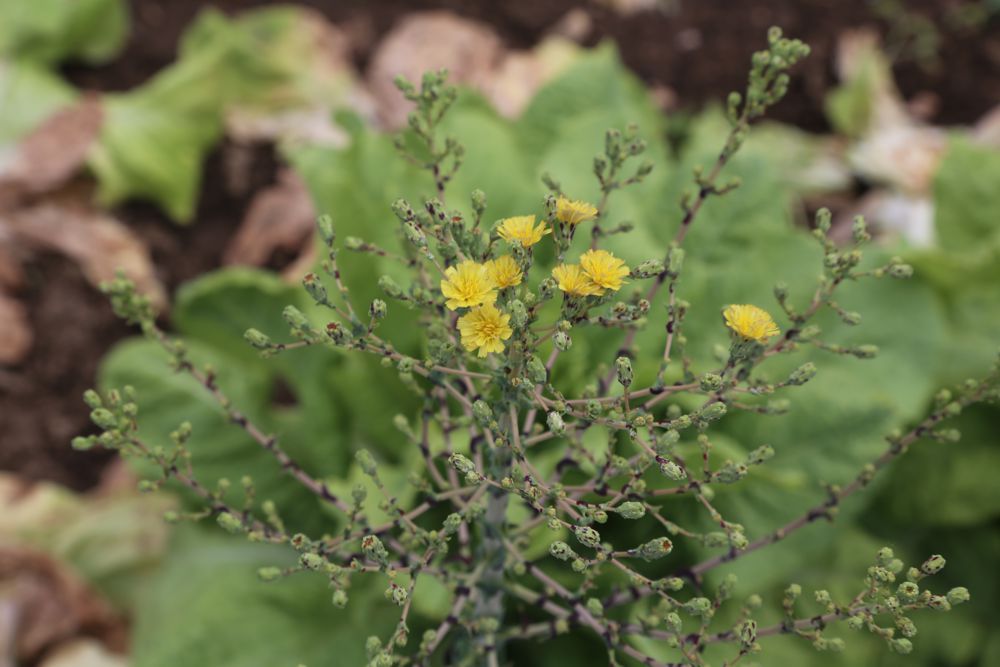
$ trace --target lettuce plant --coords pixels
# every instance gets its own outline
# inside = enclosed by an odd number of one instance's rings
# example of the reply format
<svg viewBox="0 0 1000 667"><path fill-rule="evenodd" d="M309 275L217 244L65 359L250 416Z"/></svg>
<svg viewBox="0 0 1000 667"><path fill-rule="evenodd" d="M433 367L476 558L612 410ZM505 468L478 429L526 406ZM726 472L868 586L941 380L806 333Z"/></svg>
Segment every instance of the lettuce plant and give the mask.
<svg viewBox="0 0 1000 667"><path fill-rule="evenodd" d="M941 424L973 403L998 400L999 369L936 396L933 409L908 430L886 433L884 450L843 484L828 484L823 499L769 530L749 531L722 499L728 488L766 475L771 461L783 454L764 438L745 450L734 446L720 426L735 419L780 419L795 392L823 369L813 350L861 364L880 353L875 345L832 339L825 329L830 314L851 327L862 322L844 296L844 286L910 278L914 269L897 257L869 263L861 252L871 238L862 219L855 220L852 243L840 247L829 238L831 213L819 210L812 235L818 280L801 300L799 286L775 285L776 308L732 302L696 303L685 300L686 243L705 205L741 185L722 176L757 120L786 94L790 70L809 50L771 29L767 49L754 54L746 90L727 99L728 132L712 166L696 170L670 243L631 265L617 253L635 226L611 215L615 195L646 181L654 167L636 127L608 131L591 168L600 195L593 201L580 200L554 176L545 176L536 209L491 212L484 191L453 192L467 149L441 127L458 96L442 73L427 73L418 86L401 80L398 88L415 106L407 131L394 144L402 159L427 172L427 193L419 199L397 199L385 212L396 217L398 245L338 234L335 218L323 215L316 226L326 254L320 269L302 279L311 307L286 306L282 314L289 335L280 340L257 327L245 331L246 342L275 363L314 348L376 358L397 380L418 406L417 415L380 416L398 432L390 446L356 452L357 485L344 489L292 455L281 439L243 413L212 367L201 363L188 345L162 330L148 301L124 278L105 285L116 311L167 352L173 370L194 379L234 426L336 521L336 529L294 510L248 475L237 485L205 475L194 454L195 427L180 421L165 445L139 430L137 392L129 386L85 396L101 434L75 439L76 447L105 446L143 463L149 491L178 482L197 499L189 511L169 513L172 521L212 519L227 532L296 552L295 563L264 566L258 577L277 586L311 572L323 576L337 608L359 604L353 593L374 579L385 594L381 607L399 608L391 629L364 640L367 665L505 665L521 647L567 635L599 639L608 665L747 665L773 635L797 636L821 651L843 650L836 623L877 636L898 654L912 651L918 610L945 610L970 598L965 587L935 593L927 581L946 565L939 554L908 566L887 547L874 551L850 598L816 588L806 603L801 584L790 583L773 613L759 591L743 592L729 565L763 549L780 551L785 537L835 519L844 504L919 440L954 441L959 433ZM393 265L377 282L382 295L360 303L341 272L346 252ZM708 360L690 351L717 331L727 331L729 344ZM394 342L384 331L391 310L409 313L410 332ZM574 356L574 343L597 331L607 345L587 350L602 364ZM423 602L429 580L446 593L444 606ZM385 451L407 462L409 476L398 476ZM374 374L357 379L357 392L388 379ZM659 338L654 349L636 343L642 330Z"/></svg>

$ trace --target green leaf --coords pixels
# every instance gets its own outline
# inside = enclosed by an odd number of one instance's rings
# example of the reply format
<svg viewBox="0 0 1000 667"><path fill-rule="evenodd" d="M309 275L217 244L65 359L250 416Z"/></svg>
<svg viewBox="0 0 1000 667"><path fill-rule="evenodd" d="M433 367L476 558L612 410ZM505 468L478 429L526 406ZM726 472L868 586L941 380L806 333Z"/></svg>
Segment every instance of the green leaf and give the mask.
<svg viewBox="0 0 1000 667"><path fill-rule="evenodd" d="M255 572L260 566L292 565L292 556L287 549L257 546L192 527L178 530L164 569L158 574L138 615L132 646L132 658L136 667L173 667L177 665L211 665L215 667L265 667L304 664L314 667L334 667L365 664L364 637L375 634L389 636L398 613L371 585L375 581L360 581L350 590L351 602L347 609L337 610L331 603L329 590L320 574L301 574L269 584L258 581Z"/></svg>
<svg viewBox="0 0 1000 667"><path fill-rule="evenodd" d="M17 0L0 0L0 56L12 57L45 65L54 65L67 60L79 60L93 64L103 63L114 57L121 49L127 36L128 24L128 8L124 0L35 0L28 2Z"/></svg>
<svg viewBox="0 0 1000 667"><path fill-rule="evenodd" d="M996 187L1000 174L1000 152L985 146L978 146L965 139L956 137L952 140L936 174L933 186L935 209L935 226L942 247L946 249L968 251L977 251L983 248L995 248L1000 242L1000 224L996 212L1000 206L1000 188Z"/></svg>
<svg viewBox="0 0 1000 667"><path fill-rule="evenodd" d="M67 84L44 68L31 63L0 60L0 108L4 109L0 117L0 151L6 150L8 144L13 143L32 130L53 113L70 105L77 95Z"/></svg>
<svg viewBox="0 0 1000 667"><path fill-rule="evenodd" d="M283 449L313 476L346 479L356 450L366 446L381 454L388 467L403 457L393 445L400 437L383 411L406 409L412 402L396 382L385 381L386 372L370 359L347 356L323 347L290 351L270 360L262 360L242 339L243 332L252 325L279 340L288 339L279 313L289 303L308 311L303 290L282 283L275 275L259 271L232 269L211 274L186 286L179 292L174 312L178 333L185 339L192 360L199 365L210 364L216 373L218 386L231 398L233 404L266 432L277 435ZM135 386L142 410L139 420L140 435L158 444L184 420L193 423L192 457L200 479L209 486L222 477L237 481L244 473L254 478L260 499L273 498L291 525L316 531L330 524L318 510L318 500L285 473L271 455L229 421L204 388L186 374L173 373L165 366L166 356L158 345L142 340L130 340L117 346L102 365L101 384L106 387Z"/></svg>

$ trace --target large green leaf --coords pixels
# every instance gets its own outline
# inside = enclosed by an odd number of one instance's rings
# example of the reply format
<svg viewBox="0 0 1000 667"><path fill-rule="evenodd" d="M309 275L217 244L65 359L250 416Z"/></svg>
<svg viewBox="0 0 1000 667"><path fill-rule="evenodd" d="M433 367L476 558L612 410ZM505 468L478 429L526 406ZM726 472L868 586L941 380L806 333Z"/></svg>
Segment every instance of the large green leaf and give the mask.
<svg viewBox="0 0 1000 667"><path fill-rule="evenodd" d="M178 295L173 317L179 333L184 336L193 362L212 365L219 386L246 415L263 429L278 436L282 447L304 468L316 477L347 478L353 455L360 447L371 447L391 463L403 457L395 443L401 439L387 418L410 401L397 384L383 381L385 371L363 359L320 348L293 351L268 361L262 360L242 341L242 333L252 325L280 340L287 336L280 314L285 305L295 304L307 310L302 290L287 285L271 274L243 269L234 269L212 274L189 284ZM132 385L138 390L143 410L139 422L141 435L156 443L183 421L192 422L195 435L191 446L195 466L203 482L211 486L219 478L239 479L245 473L253 477L261 497L273 499L287 514L290 524L317 530L327 523L315 497L284 473L273 457L228 420L204 389L188 375L171 373L165 366L165 354L152 342L134 340L119 345L103 364L101 379L104 386Z"/></svg>
<svg viewBox="0 0 1000 667"><path fill-rule="evenodd" d="M340 611L331 604L329 590L321 574L302 574L269 585L259 582L255 574L259 566L292 565L290 554L285 550L250 544L193 527L178 531L164 569L157 575L137 620L132 646L133 662L138 667L174 667L178 665L211 665L215 667L265 667L305 665L312 667L335 667L365 664L364 639L373 633L386 637L395 623L397 611L366 581L351 590L351 607Z"/></svg>

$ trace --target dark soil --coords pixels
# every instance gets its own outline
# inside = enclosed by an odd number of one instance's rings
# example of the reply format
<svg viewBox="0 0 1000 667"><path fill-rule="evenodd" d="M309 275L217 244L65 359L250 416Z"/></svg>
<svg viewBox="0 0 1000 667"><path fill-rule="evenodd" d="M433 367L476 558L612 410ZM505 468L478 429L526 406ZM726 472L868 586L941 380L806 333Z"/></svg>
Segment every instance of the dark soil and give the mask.
<svg viewBox="0 0 1000 667"><path fill-rule="evenodd" d="M787 98L776 109L773 117L817 132L827 129L821 103L834 80L833 59L836 36L846 29L870 25L888 35L892 22L875 16L867 0L760 0L752 3L727 0L675 0L672 9L624 17L599 4L556 0L388 0L375 3L364 1L311 0L301 3L315 7L346 28L353 38L355 62L364 69L379 39L404 13L440 7L491 24L512 47L529 47L579 4L591 17L593 26L587 44L614 38L628 66L647 82L665 85L675 92L682 108L694 108L718 100L744 84L749 54L761 46L766 28L775 24L812 45L813 54L798 70ZM23 296L30 307L37 340L29 358L16 368L0 369L0 469L17 471L27 477L54 479L79 489L94 484L107 455L74 453L68 446L71 437L90 428L80 394L92 384L99 359L128 330L116 321L103 299L68 261L52 256L39 256L28 265L29 283ZM272 151L262 146L236 157L246 165L234 188L231 168L234 146L223 146L208 159L196 223L187 229L173 225L154 207L143 204L127 205L116 212L149 243L162 280L170 288L218 266L226 242L239 223L254 191L274 181L276 162ZM906 98L921 96L931 109L934 123L971 124L1000 100L1000 19L978 28L952 28L947 16L963 3L955 0L912 0L905 5L940 29L942 69L901 57L895 76ZM112 63L101 67L68 66L64 74L76 87L105 91L126 90L140 84L174 60L179 36L197 13L208 3L228 12L268 4L259 0L229 0L222 2L134 0L133 29L124 53Z"/></svg>
<svg viewBox="0 0 1000 667"><path fill-rule="evenodd" d="M30 258L26 264L27 284L20 297L27 303L36 340L27 358L18 367L0 370L0 470L14 471L28 479L51 479L80 490L96 484L110 455L105 451L76 452L68 445L74 436L93 432L81 394L94 385L100 360L115 342L134 333L114 316L105 297L89 284L73 262L58 255L43 254ZM207 159L204 185L197 215L198 225L177 228L153 206L139 203L124 206L116 213L142 236L150 248L161 280L171 292L181 283L219 266L224 246L237 227L254 191L273 183L276 161L270 147L255 147L247 156L243 187L235 193L225 178L224 157L235 149L225 144Z"/></svg>

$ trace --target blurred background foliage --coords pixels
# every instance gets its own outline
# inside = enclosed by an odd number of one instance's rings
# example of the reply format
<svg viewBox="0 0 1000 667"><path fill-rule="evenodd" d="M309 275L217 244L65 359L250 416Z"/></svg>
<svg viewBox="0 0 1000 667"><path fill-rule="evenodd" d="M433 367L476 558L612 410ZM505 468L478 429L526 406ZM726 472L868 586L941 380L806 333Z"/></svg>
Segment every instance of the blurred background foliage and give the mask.
<svg viewBox="0 0 1000 667"><path fill-rule="evenodd" d="M741 178L741 188L708 203L688 237L686 270L678 295L692 304L686 327L696 368L706 366L727 337L718 312L726 303L753 302L777 310L770 292L782 280L800 304L812 294L821 256L802 214L859 176L929 210L930 231L885 228L868 266L898 254L917 268L914 279L845 287L839 303L864 317L857 328L829 318L821 323L830 341L878 344L879 357L865 361L817 352L768 363L763 373L779 380L807 356L820 367L818 378L795 393L787 416L733 415L721 422L712 439L722 456L735 456L767 442L778 452L774 464L719 492L719 504L754 537L785 522L822 497L822 484L843 482L884 449L884 435L921 417L937 389L981 372L995 356L1000 334L1000 151L964 129L932 130L894 114L891 75L880 51L871 49L826 99L835 139L765 122L724 174ZM401 196L416 202L431 189L425 177L397 157L390 132L375 127L369 107L354 102L356 76L320 57L311 16L294 7L277 7L228 16L206 8L185 31L174 63L137 88L101 95L103 123L83 154L101 207L136 198L151 201L179 224L199 225L195 210L205 157L240 118L273 118L319 108L336 132L336 142L278 133L278 156L303 183L315 211L332 214L340 237L356 236L392 250L400 243L389 203ZM362 664L362 637L391 629L396 616L376 586L353 589L348 609L335 610L321 576L301 575L270 586L255 580L256 567L290 561L289 553L222 536L211 526L151 530L148 517L174 501L137 496L124 486L85 511L67 505L67 491L47 487L37 510L0 515L0 537L42 551L65 563L134 622L129 663L137 667ZM1000 560L1000 446L997 409L980 408L960 417L961 443L921 443L827 524L811 526L785 541L719 570L739 574L741 595L759 591L773 610L789 581L853 597L877 548L890 543L908 563L938 552L949 560L940 586L966 585L973 602L923 623L912 656L892 656L878 640L840 630L849 647L843 655L817 653L800 639L767 639L764 665L1000 665L1000 585L995 564ZM623 65L612 42L569 51L516 117L496 111L496 95L465 87L445 129L466 145L467 161L450 187L448 204L468 214L471 189L487 192L489 220L541 211L547 173L572 197L596 201L600 189L589 167L607 129L637 123L656 167L645 183L613 194L609 218L634 223L633 233L609 238L609 247L631 265L661 256L680 219L678 204L696 166L713 162L728 129L720 109L662 112L644 84ZM294 280L264 268L230 267L187 281L172 295L169 326L188 343L193 360L213 365L221 388L305 468L345 493L361 479L351 462L361 447L375 452L397 488L418 461L392 424L393 414L416 415L417 399L377 360L310 348L263 361L242 339L251 325L281 341L287 336L280 312L288 303L323 318ZM72 108L82 94L60 77L59 64L71 60L99 63L113 59L127 36L127 8L114 0L3 2L0 6L0 149L15 155L20 141L54 112ZM155 443L185 420L194 424L194 465L203 479L254 477L260 497L275 499L291 527L313 533L336 530L338 521L286 476L268 455L231 425L190 378L168 372L160 349L138 338L116 344L100 366L100 386L134 385L140 396L142 433ZM918 188L909 187L871 151L888 129L933 132L935 167ZM558 361L554 384L578 390L606 366L619 333L593 330ZM598 641L583 637L511 649L514 665L602 664ZM341 268L357 306L379 295L378 277L400 271L391 261L344 251ZM383 335L401 349L422 357L420 332L406 308L391 304ZM448 608L444 591L421 584L414 636ZM654 303L650 326L639 337L639 350L658 356L664 309ZM682 541L666 565L676 568L706 555ZM679 524L704 522L694 508L679 500L671 510ZM621 539L637 543L654 535L645 523ZM656 364L639 364L639 384L652 382ZM515 606L512 621L531 614ZM666 658L651 641L644 649Z"/></svg>

